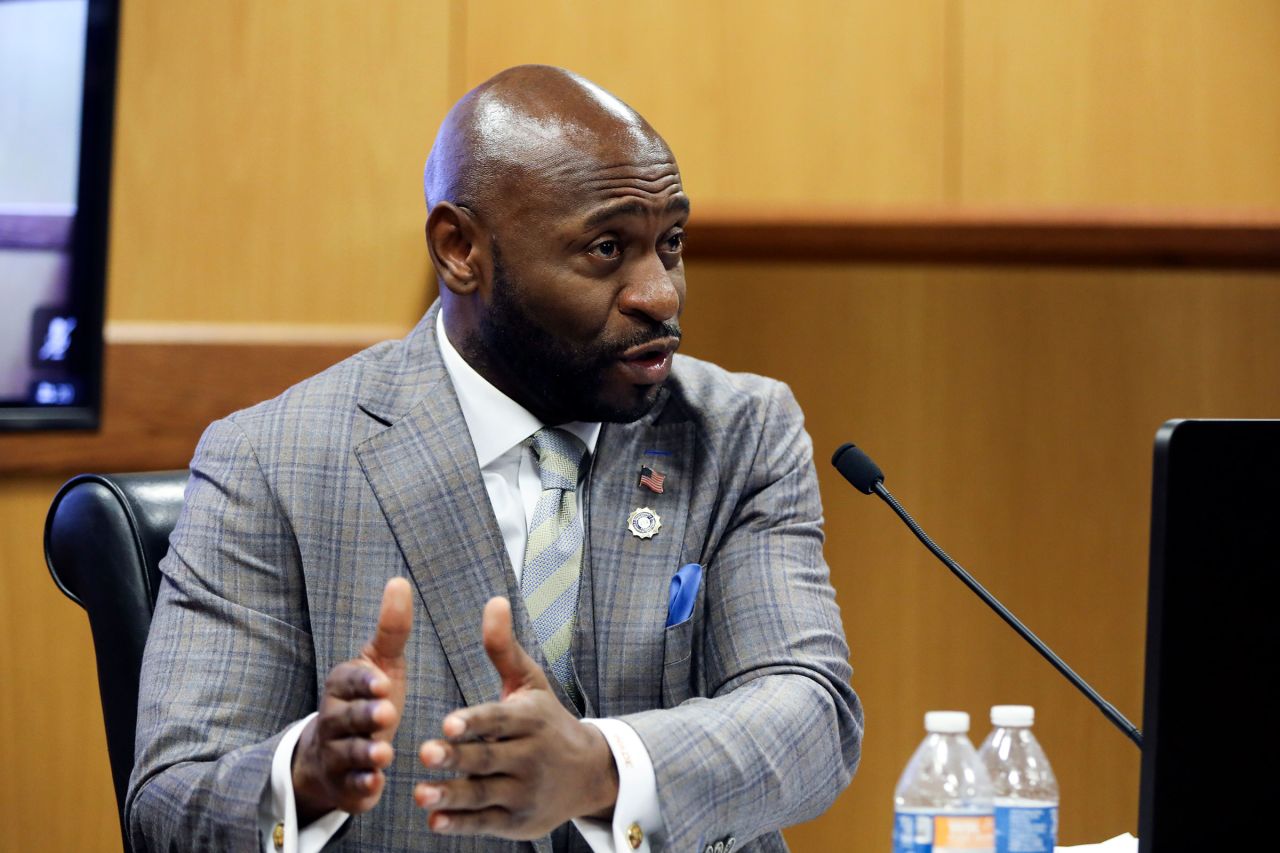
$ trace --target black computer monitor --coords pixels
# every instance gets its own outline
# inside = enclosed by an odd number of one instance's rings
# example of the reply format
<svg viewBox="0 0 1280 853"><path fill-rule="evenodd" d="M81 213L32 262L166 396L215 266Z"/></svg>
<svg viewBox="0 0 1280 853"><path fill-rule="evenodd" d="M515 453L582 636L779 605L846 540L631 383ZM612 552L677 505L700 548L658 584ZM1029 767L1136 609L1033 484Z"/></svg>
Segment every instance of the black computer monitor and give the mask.
<svg viewBox="0 0 1280 853"><path fill-rule="evenodd" d="M1139 830L1140 853L1255 849L1266 844L1277 738L1271 728L1277 682L1275 577L1280 568L1280 421L1179 420L1166 423L1157 433L1155 445Z"/></svg>
<svg viewBox="0 0 1280 853"><path fill-rule="evenodd" d="M99 414L110 170L119 10L118 0L0 0L0 430L96 426Z"/></svg>

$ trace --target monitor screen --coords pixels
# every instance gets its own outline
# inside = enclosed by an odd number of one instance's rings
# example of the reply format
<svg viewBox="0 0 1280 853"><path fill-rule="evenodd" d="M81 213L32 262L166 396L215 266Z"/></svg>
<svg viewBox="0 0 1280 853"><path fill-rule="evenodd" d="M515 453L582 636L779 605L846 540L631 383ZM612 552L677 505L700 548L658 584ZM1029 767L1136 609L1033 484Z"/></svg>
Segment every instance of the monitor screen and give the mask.
<svg viewBox="0 0 1280 853"><path fill-rule="evenodd" d="M118 17L117 0L0 0L0 429L96 426L99 411L108 196Z"/></svg>
<svg viewBox="0 0 1280 853"><path fill-rule="evenodd" d="M1157 434L1154 466L1139 834L1141 853L1184 850L1236 850L1254 847L1272 796L1265 775L1275 752L1269 729L1276 685L1274 622L1277 568L1276 530L1280 512L1280 421L1183 420L1166 423Z"/></svg>

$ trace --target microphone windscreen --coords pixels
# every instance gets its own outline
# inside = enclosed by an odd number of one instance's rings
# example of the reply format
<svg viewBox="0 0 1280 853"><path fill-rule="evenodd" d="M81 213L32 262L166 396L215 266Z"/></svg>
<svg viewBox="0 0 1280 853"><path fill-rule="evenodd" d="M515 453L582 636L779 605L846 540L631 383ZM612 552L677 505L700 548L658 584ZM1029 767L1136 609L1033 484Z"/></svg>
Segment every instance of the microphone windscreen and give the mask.
<svg viewBox="0 0 1280 853"><path fill-rule="evenodd" d="M864 452L852 443L845 443L836 450L832 458L832 464L855 488L866 494L871 494L875 484L884 480L884 475L874 461Z"/></svg>

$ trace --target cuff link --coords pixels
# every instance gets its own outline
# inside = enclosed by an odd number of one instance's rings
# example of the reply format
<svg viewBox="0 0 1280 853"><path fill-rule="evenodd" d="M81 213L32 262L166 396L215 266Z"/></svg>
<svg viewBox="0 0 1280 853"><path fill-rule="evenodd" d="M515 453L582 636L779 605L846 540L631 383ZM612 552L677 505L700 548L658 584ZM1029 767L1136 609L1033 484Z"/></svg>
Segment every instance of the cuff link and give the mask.
<svg viewBox="0 0 1280 853"><path fill-rule="evenodd" d="M644 834L638 823L633 822L629 827L626 834L627 842L633 850L640 848L644 840Z"/></svg>
<svg viewBox="0 0 1280 853"><path fill-rule="evenodd" d="M272 840L276 850L283 850L285 838L285 830L283 822L277 822L272 832Z"/></svg>

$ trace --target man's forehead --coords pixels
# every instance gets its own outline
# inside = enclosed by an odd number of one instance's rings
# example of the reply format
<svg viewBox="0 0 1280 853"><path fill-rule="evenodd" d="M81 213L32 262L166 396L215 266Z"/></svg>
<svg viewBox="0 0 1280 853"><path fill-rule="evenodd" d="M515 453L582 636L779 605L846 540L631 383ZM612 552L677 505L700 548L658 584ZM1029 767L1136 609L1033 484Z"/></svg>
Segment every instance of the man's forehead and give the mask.
<svg viewBox="0 0 1280 853"><path fill-rule="evenodd" d="M567 215L584 216L619 199L632 198L654 207L663 207L671 197L682 196L683 190L677 163L665 143L649 134L632 136L619 134L603 137L565 131L566 135L553 140L548 134L536 145L528 138L521 144L505 151L499 161L507 191L499 195L509 205L527 209L532 207Z"/></svg>
<svg viewBox="0 0 1280 853"><path fill-rule="evenodd" d="M680 177L677 164L669 151L663 149L640 152L630 152L632 156L616 153L612 156L601 156L601 152L565 150L558 161L541 170L546 178L559 184L574 186L589 191L629 186L649 192L660 193L680 189Z"/></svg>
<svg viewBox="0 0 1280 853"><path fill-rule="evenodd" d="M668 152L664 150L643 157L603 159L586 155L566 154L559 162L535 175L527 186L538 199L544 209L582 220L582 224L590 227L611 218L625 216L642 216L688 211L689 203L684 193L677 164Z"/></svg>

